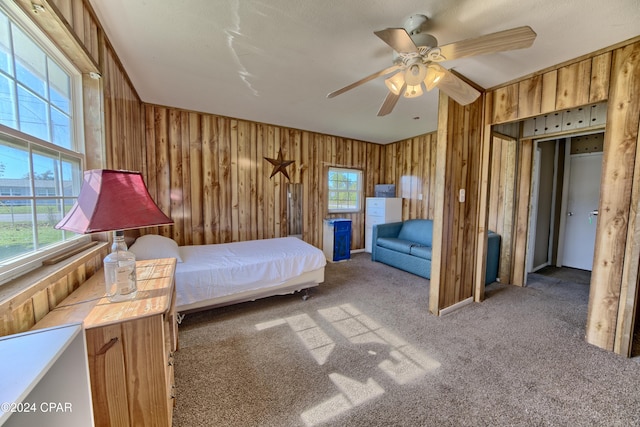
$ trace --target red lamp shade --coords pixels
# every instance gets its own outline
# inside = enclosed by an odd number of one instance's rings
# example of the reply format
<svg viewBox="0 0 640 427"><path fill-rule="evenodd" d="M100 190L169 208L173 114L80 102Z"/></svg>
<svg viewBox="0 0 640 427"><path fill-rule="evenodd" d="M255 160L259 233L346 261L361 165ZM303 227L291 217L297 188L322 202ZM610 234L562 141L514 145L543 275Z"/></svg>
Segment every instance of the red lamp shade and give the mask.
<svg viewBox="0 0 640 427"><path fill-rule="evenodd" d="M109 231L130 229L173 224L173 221L162 212L151 198L139 172L115 170L89 170L84 172L84 179L78 199L70 211L54 228L62 229L82 234Z"/></svg>

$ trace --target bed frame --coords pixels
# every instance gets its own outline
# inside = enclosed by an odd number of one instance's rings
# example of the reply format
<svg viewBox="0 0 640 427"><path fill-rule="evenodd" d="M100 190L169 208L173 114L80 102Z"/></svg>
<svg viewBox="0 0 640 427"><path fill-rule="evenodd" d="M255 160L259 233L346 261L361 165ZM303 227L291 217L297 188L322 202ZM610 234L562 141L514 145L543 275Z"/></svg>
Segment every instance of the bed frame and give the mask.
<svg viewBox="0 0 640 427"><path fill-rule="evenodd" d="M272 296L292 294L303 290L307 291L310 288L315 287L324 282L324 267L322 267L293 278L279 285L260 289L245 291L233 294L195 302L176 307L176 311L180 313L179 320L180 322L186 314L209 309L231 305L244 302L255 301L255 300ZM306 291L302 298L305 300L309 297Z"/></svg>

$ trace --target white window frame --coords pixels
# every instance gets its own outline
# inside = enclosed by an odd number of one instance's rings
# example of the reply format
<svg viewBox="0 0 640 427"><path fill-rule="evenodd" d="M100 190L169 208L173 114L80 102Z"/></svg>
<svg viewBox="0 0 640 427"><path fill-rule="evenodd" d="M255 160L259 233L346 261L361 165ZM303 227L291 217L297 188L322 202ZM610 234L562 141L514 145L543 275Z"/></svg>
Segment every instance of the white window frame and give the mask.
<svg viewBox="0 0 640 427"><path fill-rule="evenodd" d="M33 147L39 147L54 151L80 160L81 173L85 168L85 155L82 86L82 76L80 72L55 45L33 22L19 6L12 2L4 3L0 5L1 10L44 50L47 55L52 59L67 73L72 77L70 83L72 110L71 131L72 151L5 126L0 125L0 137L8 141L17 140L25 142L29 145L30 157ZM65 251L81 242L90 241L90 236L77 235L71 238L25 254L0 263L0 285L42 265L43 260L55 254ZM28 197L37 200L38 196L35 193ZM30 161L31 178L33 178L32 166Z"/></svg>
<svg viewBox="0 0 640 427"><path fill-rule="evenodd" d="M327 205L329 213L356 213L362 211L363 201L364 196L363 191L363 183L364 175L362 170L353 168L335 167L329 167L327 173ZM356 182L357 189L331 189L330 178L332 173L337 173L356 174L357 177ZM356 194L356 199L355 206L342 206L338 202L338 206L332 208L331 197L332 192L348 194Z"/></svg>

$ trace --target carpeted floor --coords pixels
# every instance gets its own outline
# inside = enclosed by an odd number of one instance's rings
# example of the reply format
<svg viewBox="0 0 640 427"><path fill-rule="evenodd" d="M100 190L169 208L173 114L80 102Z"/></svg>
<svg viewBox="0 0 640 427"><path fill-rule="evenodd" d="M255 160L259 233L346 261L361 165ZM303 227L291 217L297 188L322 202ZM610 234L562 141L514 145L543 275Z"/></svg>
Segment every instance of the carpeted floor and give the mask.
<svg viewBox="0 0 640 427"><path fill-rule="evenodd" d="M180 349L175 356L177 399L174 415L174 426L515 426L543 425L566 426L621 426L640 425L640 360L623 358L584 343L589 284L567 282L557 277L531 275L526 289L497 283L487 286L486 300L439 318L428 313L429 281L372 261L365 253L354 255L350 261L327 265L325 281L306 302L297 295L278 297L188 315L180 327Z"/></svg>

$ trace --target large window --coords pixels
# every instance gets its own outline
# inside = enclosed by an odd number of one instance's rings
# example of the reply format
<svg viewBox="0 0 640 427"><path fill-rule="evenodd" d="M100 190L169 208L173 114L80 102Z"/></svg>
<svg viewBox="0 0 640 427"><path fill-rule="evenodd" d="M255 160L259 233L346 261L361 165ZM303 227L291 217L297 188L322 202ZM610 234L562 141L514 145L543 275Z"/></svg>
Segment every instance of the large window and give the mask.
<svg viewBox="0 0 640 427"><path fill-rule="evenodd" d="M80 75L53 46L19 11L0 7L0 283L6 273L77 237L72 233L57 230L53 227L71 207L79 192L84 161L80 114L75 100L80 98Z"/></svg>
<svg viewBox="0 0 640 427"><path fill-rule="evenodd" d="M328 173L328 209L330 213L349 212L356 212L361 211L362 203L362 171L354 169L347 169L330 167Z"/></svg>

